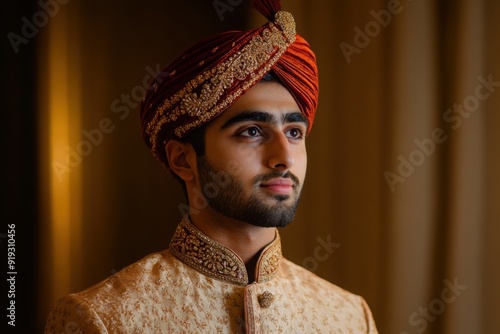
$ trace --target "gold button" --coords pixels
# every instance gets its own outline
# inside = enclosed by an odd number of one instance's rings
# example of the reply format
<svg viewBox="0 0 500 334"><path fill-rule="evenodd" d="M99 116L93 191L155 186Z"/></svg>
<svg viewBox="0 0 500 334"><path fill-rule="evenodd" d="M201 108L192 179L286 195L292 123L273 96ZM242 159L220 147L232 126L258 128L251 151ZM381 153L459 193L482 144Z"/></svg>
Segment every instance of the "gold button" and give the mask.
<svg viewBox="0 0 500 334"><path fill-rule="evenodd" d="M258 300L259 304L262 308L269 308L272 303L274 299L274 297L272 293L265 291L267 292L265 292L258 296Z"/></svg>

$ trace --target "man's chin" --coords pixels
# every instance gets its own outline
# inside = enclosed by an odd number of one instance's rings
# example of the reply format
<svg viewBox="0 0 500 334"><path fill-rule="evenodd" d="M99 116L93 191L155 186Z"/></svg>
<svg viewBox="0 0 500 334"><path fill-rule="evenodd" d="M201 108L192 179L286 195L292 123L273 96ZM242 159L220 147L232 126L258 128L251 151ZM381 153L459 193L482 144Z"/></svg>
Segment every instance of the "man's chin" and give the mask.
<svg viewBox="0 0 500 334"><path fill-rule="evenodd" d="M283 203L274 201L274 205L267 205L261 202L258 206L247 207L236 211L220 211L212 207L212 209L229 218L235 219L248 224L259 227L264 227L268 228L275 227L284 227L289 225L294 219L296 208L294 205L284 205Z"/></svg>
<svg viewBox="0 0 500 334"><path fill-rule="evenodd" d="M296 201L292 201L290 198L286 200L291 202L288 203L274 199L269 201L269 204L262 203L258 206L253 206L253 210L247 210L244 216L241 217L243 221L256 226L265 227L284 227L289 225L294 220L297 204L296 206Z"/></svg>
<svg viewBox="0 0 500 334"><path fill-rule="evenodd" d="M291 196L289 195L272 195L273 199L279 202L285 202L289 200L290 200Z"/></svg>
<svg viewBox="0 0 500 334"><path fill-rule="evenodd" d="M254 197L254 198L259 200L262 203L270 206L281 205L287 205L291 206L298 202L298 196L296 193L286 194L272 193L264 192L266 193L261 193Z"/></svg>

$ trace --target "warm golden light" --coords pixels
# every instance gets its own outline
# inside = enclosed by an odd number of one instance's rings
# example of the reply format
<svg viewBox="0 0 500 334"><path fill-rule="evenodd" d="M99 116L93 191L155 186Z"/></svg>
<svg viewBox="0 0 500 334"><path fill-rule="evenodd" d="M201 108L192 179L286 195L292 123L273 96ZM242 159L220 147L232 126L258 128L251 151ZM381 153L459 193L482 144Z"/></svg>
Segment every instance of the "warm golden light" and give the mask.
<svg viewBox="0 0 500 334"><path fill-rule="evenodd" d="M72 291L72 287L78 277L78 267L80 256L81 198L81 173L78 168L68 169L68 149L78 142L81 131L80 116L80 87L77 62L78 58L74 56L75 50L68 35L70 30L68 24L75 24L69 18L69 13L61 12L51 23L47 28L46 53L42 58L41 71L41 114L43 119L41 132L43 137L40 144L46 147L41 150L42 178L42 194L45 216L43 220L46 233L45 240L41 243L46 245L44 252L47 258L43 259L46 265L44 274L49 287L45 297L54 300Z"/></svg>

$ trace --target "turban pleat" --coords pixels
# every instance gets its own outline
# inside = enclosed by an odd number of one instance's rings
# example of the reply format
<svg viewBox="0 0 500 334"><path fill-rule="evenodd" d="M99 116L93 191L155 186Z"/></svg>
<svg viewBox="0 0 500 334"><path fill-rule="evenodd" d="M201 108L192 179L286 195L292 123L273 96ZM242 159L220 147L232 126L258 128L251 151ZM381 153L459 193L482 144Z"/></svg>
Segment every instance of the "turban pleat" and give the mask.
<svg viewBox="0 0 500 334"><path fill-rule="evenodd" d="M309 130L311 129L313 122L318 100L318 75L315 56L311 50L308 43L298 34L296 40L287 50L273 68L273 72L277 75L295 99L302 112L309 119Z"/></svg>

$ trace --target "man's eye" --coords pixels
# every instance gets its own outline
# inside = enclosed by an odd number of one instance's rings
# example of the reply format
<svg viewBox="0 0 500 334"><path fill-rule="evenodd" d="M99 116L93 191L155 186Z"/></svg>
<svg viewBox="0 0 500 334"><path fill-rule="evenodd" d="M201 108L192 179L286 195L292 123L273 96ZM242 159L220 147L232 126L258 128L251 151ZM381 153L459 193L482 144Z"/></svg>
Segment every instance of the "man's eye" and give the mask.
<svg viewBox="0 0 500 334"><path fill-rule="evenodd" d="M301 130L297 128L293 128L287 131L286 130L286 135L291 138L298 139L302 139L304 137L303 134L302 130Z"/></svg>
<svg viewBox="0 0 500 334"><path fill-rule="evenodd" d="M262 135L261 130L257 127L251 127L239 133L240 136L247 137L257 137Z"/></svg>

